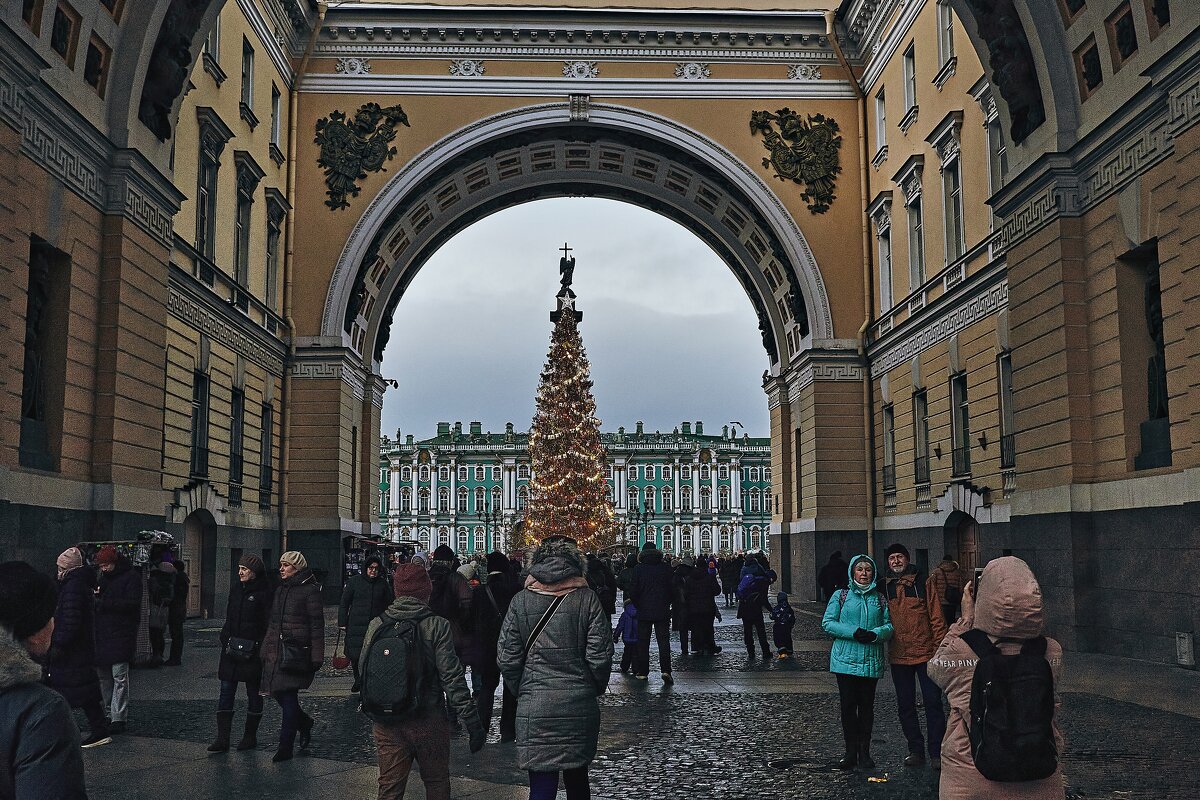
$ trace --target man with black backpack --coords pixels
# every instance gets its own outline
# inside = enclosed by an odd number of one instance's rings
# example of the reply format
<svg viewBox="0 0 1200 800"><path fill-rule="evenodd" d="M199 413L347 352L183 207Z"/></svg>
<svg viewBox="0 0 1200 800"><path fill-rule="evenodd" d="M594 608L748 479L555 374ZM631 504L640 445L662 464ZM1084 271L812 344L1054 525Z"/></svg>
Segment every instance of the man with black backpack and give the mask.
<svg viewBox="0 0 1200 800"><path fill-rule="evenodd" d="M930 678L943 689L950 703L950 716L942 750L943 767L940 782L939 800L1015 800L1065 800L1065 788L1060 768L1064 742L1056 720L1059 703L1055 690L1062 664L1062 647L1054 640L1043 636L1044 616L1040 586L1026 562L1012 556L993 559L984 569L977 585L978 600L970 584L963 595L961 616L948 633L928 667Z"/></svg>
<svg viewBox="0 0 1200 800"><path fill-rule="evenodd" d="M887 567L884 589L894 631L888 654L897 700L900 723L908 745L909 754L904 761L906 766L919 767L925 764L925 746L916 705L916 685L920 685L928 731L928 751L932 768L941 769L940 752L945 729L945 720L939 688L928 678L927 664L940 645L946 633L946 624L942 615L940 594L932 581L926 580L910 562L908 550L899 542L886 548Z"/></svg>
<svg viewBox="0 0 1200 800"><path fill-rule="evenodd" d="M482 749L486 737L464 678L464 669L454 651L449 622L433 614L428 604L433 589L428 574L422 565L411 563L398 566L392 578L396 599L385 612L369 624L359 662L362 675L362 711L373 720L373 732L378 752L380 800L398 800L403 797L413 761L418 761L427 799L450 800L449 768L450 728L442 709L443 694L468 731L471 753Z"/></svg>

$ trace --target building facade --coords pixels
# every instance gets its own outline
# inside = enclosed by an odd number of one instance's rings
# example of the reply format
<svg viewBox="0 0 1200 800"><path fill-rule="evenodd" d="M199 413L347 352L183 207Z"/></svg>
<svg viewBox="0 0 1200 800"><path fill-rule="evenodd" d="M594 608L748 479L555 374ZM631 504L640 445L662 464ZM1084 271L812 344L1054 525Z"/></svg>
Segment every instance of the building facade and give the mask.
<svg viewBox="0 0 1200 800"><path fill-rule="evenodd" d="M645 432L640 421L633 432L601 433L601 440L607 451L607 476L622 543L639 546L650 540L666 552L676 554L729 553L767 547L771 508L770 439L738 436L725 425L720 435L706 435L700 421L683 423L671 433ZM527 432L516 433L510 422L502 435L483 431L481 423L472 422L464 433L462 423L439 423L437 436L427 439L383 440L380 451L380 524L385 535L393 540L413 542L428 550L445 543L460 554L510 549L509 533L524 517L531 475Z"/></svg>

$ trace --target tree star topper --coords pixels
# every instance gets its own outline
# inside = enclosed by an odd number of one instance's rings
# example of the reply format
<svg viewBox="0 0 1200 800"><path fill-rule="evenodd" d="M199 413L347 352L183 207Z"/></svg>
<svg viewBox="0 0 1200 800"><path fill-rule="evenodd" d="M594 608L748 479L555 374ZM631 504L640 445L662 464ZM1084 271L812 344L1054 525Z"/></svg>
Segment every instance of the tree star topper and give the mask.
<svg viewBox="0 0 1200 800"><path fill-rule="evenodd" d="M773 114L767 111L755 111L751 113L750 130L752 134L764 134L763 147L771 154L761 162L764 168L774 168L776 178L805 184L805 189L801 196L812 213L825 213L835 198L835 177L841 171L839 152L842 141L836 121L821 114L809 115L806 120L786 106ZM778 123L778 132L771 124Z"/></svg>
<svg viewBox="0 0 1200 800"><path fill-rule="evenodd" d="M407 116L399 104L384 109L377 103L366 103L355 112L353 120L348 121L345 112L335 110L327 117L317 121L314 142L320 146L318 165L325 170L328 198L324 203L334 210L348 208L347 194L355 198L360 192L358 181L365 179L367 174L382 171L386 162L394 157L397 151L391 144L396 135L395 127L398 123L409 127Z"/></svg>

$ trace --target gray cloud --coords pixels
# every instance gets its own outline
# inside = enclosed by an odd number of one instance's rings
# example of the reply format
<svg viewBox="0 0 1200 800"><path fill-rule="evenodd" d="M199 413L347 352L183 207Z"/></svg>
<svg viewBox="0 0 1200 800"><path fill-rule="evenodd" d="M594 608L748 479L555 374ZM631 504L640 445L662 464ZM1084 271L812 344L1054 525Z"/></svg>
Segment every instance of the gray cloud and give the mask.
<svg viewBox="0 0 1200 800"><path fill-rule="evenodd" d="M420 438L434 434L436 421L483 421L485 430L501 430L509 420L521 431L531 423L538 377L547 354L562 241L569 242L577 259L574 287L585 315L581 328L591 366L598 413L608 431L643 420L648 430L670 431L683 420L703 420L711 433L730 420L742 421L751 435L768 435L769 419L760 377L767 364L750 301L730 271L706 245L673 221L624 203L576 198L535 202L500 212L470 227L441 248L414 279L396 309L390 343L384 355L383 374L402 383L385 396L382 430L390 436L399 428Z"/></svg>

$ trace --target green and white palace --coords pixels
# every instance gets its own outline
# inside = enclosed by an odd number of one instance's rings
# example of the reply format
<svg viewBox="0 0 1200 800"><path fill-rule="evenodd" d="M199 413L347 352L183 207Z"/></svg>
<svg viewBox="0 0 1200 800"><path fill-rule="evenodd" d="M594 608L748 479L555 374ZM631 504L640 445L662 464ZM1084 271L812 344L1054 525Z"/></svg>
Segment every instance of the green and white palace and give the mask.
<svg viewBox="0 0 1200 800"><path fill-rule="evenodd" d="M683 555L766 548L770 521L771 475L769 438L752 438L725 425L719 435L704 435L703 422L685 422L670 433L646 432L640 421L632 434L621 427L614 433L600 434L607 451L607 472L615 513L625 532L625 542L638 545L651 540L667 552ZM516 432L509 422L504 433L483 432L480 422L472 422L465 433L461 422L438 424L437 436L415 442L413 434L381 441L379 501L381 529L388 540L417 542L425 550L445 543L461 554L507 548L509 533L524 518L531 474L527 432Z"/></svg>

